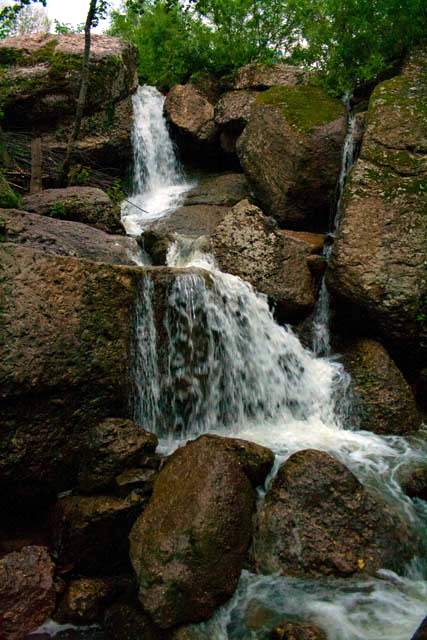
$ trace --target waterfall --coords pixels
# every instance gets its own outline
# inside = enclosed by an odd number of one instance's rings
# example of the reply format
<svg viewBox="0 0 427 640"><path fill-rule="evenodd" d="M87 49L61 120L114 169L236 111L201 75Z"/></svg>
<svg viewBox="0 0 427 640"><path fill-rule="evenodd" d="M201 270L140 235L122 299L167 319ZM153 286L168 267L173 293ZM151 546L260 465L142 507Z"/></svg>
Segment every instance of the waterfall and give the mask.
<svg viewBox="0 0 427 640"><path fill-rule="evenodd" d="M138 318L138 358L135 375L144 372L145 385L139 388L140 398L135 406L135 420L160 436L182 439L213 431L239 431L248 427L248 422L256 424L271 420L281 420L283 424L321 422L340 429L343 412L338 401L344 397L349 378L339 363L314 358L301 344L291 330L276 324L265 297L256 293L250 285L239 278L219 271L208 260L192 263L207 270L207 276L191 273L178 274L168 289L164 322L166 333L161 335L164 342L155 349L148 342L156 343L156 329L151 296L154 290L148 274L145 278L144 293L144 314Z"/></svg>
<svg viewBox="0 0 427 640"><path fill-rule="evenodd" d="M158 286L154 268L146 270L141 279L135 314L135 338L132 366L134 382L133 407L135 422L159 435L161 450L167 453L199 434L209 432L243 438L269 447L276 455L275 469L295 451L310 448L328 452L351 469L361 482L386 498L416 527L426 526L427 513L404 495L397 479L400 466L421 463L425 457L422 447L397 436L382 436L350 428L349 376L338 361L329 355L328 289L323 282L316 312L319 345L316 353L304 348L292 330L277 325L263 296L238 277L217 270L213 257L202 253L202 243L178 238L168 253L168 266L183 269L175 272L168 285ZM325 628L329 640L408 640L427 609L427 584L422 578L422 568L414 562L404 577L385 570L367 580L356 578L315 580L274 575L262 576L243 571L235 596L206 623L190 627L193 640L260 639L270 637L271 627L290 617L303 618ZM163 98L154 88L142 87L134 97L135 191L133 201L151 212L150 216L129 205L123 208L123 217L130 233L139 233L148 221L167 214L178 204L187 185L181 176L162 114ZM350 118L339 182L336 215L332 232L338 227L344 183L355 154L354 120ZM247 615L254 606L264 607L270 614L267 627L254 631L248 628Z"/></svg>
<svg viewBox="0 0 427 640"><path fill-rule="evenodd" d="M122 205L122 220L128 235L139 235L149 223L166 215L177 207L181 201L183 194L192 186L185 178L181 167L176 156L175 149L169 134L166 121L163 115L164 96L154 87L146 86L140 86L132 98L134 118L133 122L132 141L134 158L133 167L133 195Z"/></svg>
<svg viewBox="0 0 427 640"><path fill-rule="evenodd" d="M340 171L337 186L337 194L335 210L329 234L329 241L325 242L324 255L326 261L329 261L332 249L332 245L331 241L335 235L339 226L342 209L342 201L346 179L354 163L356 156L356 118L354 113L349 112L347 133L344 141ZM323 276L313 316L312 347L314 353L321 356L330 355L331 351L330 336L330 304L329 293L326 285L325 278Z"/></svg>

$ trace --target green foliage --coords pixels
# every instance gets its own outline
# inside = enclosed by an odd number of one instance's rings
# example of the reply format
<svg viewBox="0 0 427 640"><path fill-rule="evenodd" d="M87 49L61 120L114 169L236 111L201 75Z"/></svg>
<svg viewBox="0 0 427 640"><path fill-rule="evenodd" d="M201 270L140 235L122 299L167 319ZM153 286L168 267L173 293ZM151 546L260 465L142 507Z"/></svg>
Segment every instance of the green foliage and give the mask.
<svg viewBox="0 0 427 640"><path fill-rule="evenodd" d="M65 203L61 201L58 201L51 205L51 206L49 210L49 214L51 217L63 219L66 214L66 208Z"/></svg>
<svg viewBox="0 0 427 640"><path fill-rule="evenodd" d="M118 204L122 202L125 198L125 194L123 188L122 181L118 178L116 178L109 188L108 188L106 192L109 197L114 204Z"/></svg>
<svg viewBox="0 0 427 640"><path fill-rule="evenodd" d="M80 165L73 165L68 173L68 186L83 186L87 185L90 181L91 175L90 170Z"/></svg>
<svg viewBox="0 0 427 640"><path fill-rule="evenodd" d="M308 48L299 50L299 55L303 61L314 64L322 70L326 83L331 90L338 94L351 90L355 85L365 83L373 80L393 67L409 49L427 39L427 3L423 0L344 0L304 0L305 8L302 31L308 44Z"/></svg>
<svg viewBox="0 0 427 640"><path fill-rule="evenodd" d="M19 207L20 201L20 195L16 194L9 184L2 172L0 172L0 208L15 208Z"/></svg>
<svg viewBox="0 0 427 640"><path fill-rule="evenodd" d="M268 63L283 59L317 69L329 91L338 96L358 85L369 82L386 72L412 47L426 40L427 26L427 3L423 0L316 0L190 0L186 2L175 0L125 0L123 12L113 11L111 33L136 43L140 54L140 76L143 81L165 87L187 80L192 74L206 72L219 76L233 72L240 66L253 61Z"/></svg>
<svg viewBox="0 0 427 640"><path fill-rule="evenodd" d="M11 33L15 27L19 14L22 10L33 2L40 2L44 6L46 6L46 0L20 0L8 5L4 6L0 8L0 39L3 39Z"/></svg>
<svg viewBox="0 0 427 640"><path fill-rule="evenodd" d="M55 33L60 35L64 35L76 33L80 33L84 31L84 23L79 24L75 26L69 23L61 22L55 19L54 22L55 29Z"/></svg>

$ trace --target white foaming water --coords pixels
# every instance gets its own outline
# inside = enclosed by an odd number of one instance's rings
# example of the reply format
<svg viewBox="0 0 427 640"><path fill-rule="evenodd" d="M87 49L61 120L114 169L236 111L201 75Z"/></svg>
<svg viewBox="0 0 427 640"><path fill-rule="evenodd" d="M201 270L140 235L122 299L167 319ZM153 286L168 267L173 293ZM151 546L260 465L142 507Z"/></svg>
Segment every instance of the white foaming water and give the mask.
<svg viewBox="0 0 427 640"><path fill-rule="evenodd" d="M148 270L141 283L136 319L136 345L133 365L135 382L134 415L137 422L160 435L162 448L168 452L201 433L214 432L244 438L270 447L276 454L275 470L291 453L311 447L328 452L348 466L360 480L393 504L418 530L425 526L427 509L415 504L403 494L398 480L400 467L418 463L425 458L425 445L394 436L384 437L368 432L350 430L351 399L349 395L349 378L338 359L315 356L303 347L292 331L276 324L264 297L256 293L249 284L216 268L212 257L202 254L199 243L180 240L169 250L169 266L192 268L177 275L167 288L157 288ZM308 580L271 576L257 576L243 571L236 594L209 622L192 627L190 638L218 640L268 639L272 627L286 619L304 619L320 626L331 640L408 640L427 611L427 588L420 567L413 566L404 578L387 571L366 580ZM250 613L256 608L264 610L262 627ZM161 323L156 316L156 309L165 309ZM159 105L157 118L162 118Z"/></svg>
<svg viewBox="0 0 427 640"><path fill-rule="evenodd" d="M122 206L122 220L128 235L139 235L149 223L166 215L175 209L180 203L184 193L193 185L186 181L176 156L163 113L164 96L154 87L144 85L140 86L132 98L134 117L132 139L134 154L134 164L133 195Z"/></svg>

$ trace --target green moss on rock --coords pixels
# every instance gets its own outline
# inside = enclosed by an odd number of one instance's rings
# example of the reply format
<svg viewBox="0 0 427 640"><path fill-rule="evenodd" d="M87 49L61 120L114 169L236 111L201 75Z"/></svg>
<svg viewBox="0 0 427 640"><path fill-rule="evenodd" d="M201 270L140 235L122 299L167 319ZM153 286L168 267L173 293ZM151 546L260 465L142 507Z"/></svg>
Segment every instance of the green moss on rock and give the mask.
<svg viewBox="0 0 427 640"><path fill-rule="evenodd" d="M286 86L275 86L260 94L257 98L257 104L281 106L284 117L289 123L304 133L308 133L315 128L335 120L344 115L344 105L338 100L330 97L319 87L309 85L292 87Z"/></svg>
<svg viewBox="0 0 427 640"><path fill-rule="evenodd" d="M19 195L15 193L9 184L4 176L0 172L0 208L14 208L19 206L20 199Z"/></svg>

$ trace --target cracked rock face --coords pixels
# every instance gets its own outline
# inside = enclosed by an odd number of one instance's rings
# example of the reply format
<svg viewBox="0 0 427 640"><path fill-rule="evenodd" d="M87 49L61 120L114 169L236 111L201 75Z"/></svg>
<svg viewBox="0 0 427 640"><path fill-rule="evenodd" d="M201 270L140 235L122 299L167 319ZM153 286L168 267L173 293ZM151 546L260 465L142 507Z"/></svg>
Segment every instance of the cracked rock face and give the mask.
<svg viewBox="0 0 427 640"><path fill-rule="evenodd" d="M378 85L371 96L365 134L360 157L349 179L344 195L341 225L334 245L328 278L329 286L339 298L360 308L386 338L402 349L409 347L426 348L426 306L427 286L425 265L427 236L427 129L426 107L427 77L425 70L427 54L426 50L413 53L399 75Z"/></svg>

